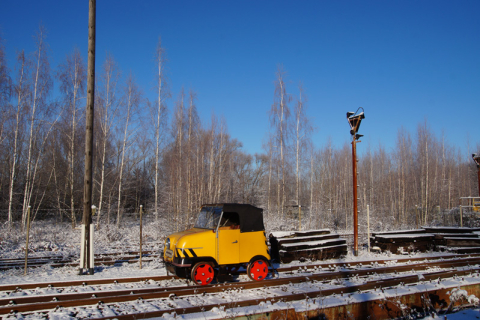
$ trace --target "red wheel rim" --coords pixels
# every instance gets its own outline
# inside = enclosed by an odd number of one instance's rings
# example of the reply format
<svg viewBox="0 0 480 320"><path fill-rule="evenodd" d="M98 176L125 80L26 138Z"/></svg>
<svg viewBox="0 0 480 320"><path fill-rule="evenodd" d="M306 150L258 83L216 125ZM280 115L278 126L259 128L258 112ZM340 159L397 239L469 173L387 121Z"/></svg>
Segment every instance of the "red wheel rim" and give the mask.
<svg viewBox="0 0 480 320"><path fill-rule="evenodd" d="M262 260L258 260L254 262L253 262L250 268L250 274L251 278L258 281L262 280L267 276L268 272L268 266L266 262Z"/></svg>
<svg viewBox="0 0 480 320"><path fill-rule="evenodd" d="M213 269L210 265L206 264L202 264L200 265L199 265L195 268L193 277L195 282L201 285L205 285L210 283L213 279L214 273Z"/></svg>

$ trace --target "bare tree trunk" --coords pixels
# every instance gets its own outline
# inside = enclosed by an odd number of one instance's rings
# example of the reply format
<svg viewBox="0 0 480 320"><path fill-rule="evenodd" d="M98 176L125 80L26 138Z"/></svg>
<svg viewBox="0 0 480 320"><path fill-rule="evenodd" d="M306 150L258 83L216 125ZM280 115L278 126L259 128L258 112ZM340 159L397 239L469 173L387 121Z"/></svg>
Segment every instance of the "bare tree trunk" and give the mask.
<svg viewBox="0 0 480 320"><path fill-rule="evenodd" d="M157 117L155 125L155 163L154 198L155 198L154 203L155 220L158 221L158 202L160 189L159 186L159 178L160 168L159 164L160 160L160 147L161 129L161 125L163 118L163 94L164 96L163 87L163 80L164 76L163 72L164 54L164 50L161 44L161 39L159 38L156 51L156 62L158 71L157 74L157 106L156 113Z"/></svg>
<svg viewBox="0 0 480 320"><path fill-rule="evenodd" d="M60 66L60 71L58 74L61 84L60 88L62 93L65 95L64 102L69 108L71 113L70 134L67 134L69 144L68 163L68 178L70 193L70 207L72 228L75 228L76 221L75 212L75 171L76 150L75 145L77 144L76 137L78 115L77 104L84 92L86 76L86 72L84 63L82 60L80 52L76 49L72 54L67 56L65 63Z"/></svg>
<svg viewBox="0 0 480 320"><path fill-rule="evenodd" d="M310 217L312 218L313 213L315 212L313 209L313 203L314 205L313 198L314 193L313 191L314 187L313 183L314 179L313 180L314 174L314 165L313 167L314 161L314 151L313 146L311 152L310 171Z"/></svg>
<svg viewBox="0 0 480 320"><path fill-rule="evenodd" d="M126 166L125 161L126 154L128 147L127 145L130 140L132 134L129 130L129 127L131 119L136 112L140 102L140 95L137 88L136 84L134 82L133 75L130 75L127 81L126 86L125 99L124 97L126 103L125 108L125 116L124 120L125 122L123 134L123 138L121 150L121 158L119 167L118 186L117 211L117 218L116 225L118 229L120 226L123 209L121 205L122 195L122 191L124 171Z"/></svg>
<svg viewBox="0 0 480 320"><path fill-rule="evenodd" d="M72 121L70 141L69 171L70 191L70 204L71 214L72 228L75 228L76 221L75 214L74 188L75 172L75 142L76 120L77 117L76 112L76 97L77 91L76 80L74 86L75 88L73 94L73 98L72 103L73 101L72 112ZM75 71L75 77L78 75Z"/></svg>
<svg viewBox="0 0 480 320"><path fill-rule="evenodd" d="M223 118L221 119L220 128L220 138L218 154L219 154L219 166L218 164L219 169L217 182L217 191L216 193L214 202L218 202L220 199L221 192L222 188L223 170L222 170L224 165L223 162L224 145L225 143L224 139L225 131L225 122Z"/></svg>
<svg viewBox="0 0 480 320"><path fill-rule="evenodd" d="M425 141L425 163L426 167L425 172L425 191L424 189L425 194L424 223L427 224L428 213L428 209L429 201L428 203L429 197L428 199L429 193L428 194L429 182L429 160L428 147L428 143L429 142Z"/></svg>
<svg viewBox="0 0 480 320"><path fill-rule="evenodd" d="M289 127L288 120L290 113L288 103L290 100L286 92L284 80L285 73L280 66L277 71L275 89L274 101L270 112L271 124L274 128L275 132L274 134L279 146L280 158L279 166L277 171L278 175L278 186L277 205L283 219L285 219L285 209L286 194L285 190L286 178L286 168L285 153L288 129Z"/></svg>
<svg viewBox="0 0 480 320"><path fill-rule="evenodd" d="M27 211L32 196L36 174L36 167L41 155L37 155L37 159L34 159L33 148L37 138L36 134L39 124L37 124L38 120L38 108L44 106L45 100L51 86L51 81L49 73L49 64L46 56L45 31L43 27L41 26L36 37L35 66L33 77L33 91L31 97L29 127L30 125L27 153L26 166L27 166L25 187L23 203L22 224L22 228L25 227Z"/></svg>
<svg viewBox="0 0 480 320"><path fill-rule="evenodd" d="M180 215L183 209L183 197L182 190L183 186L182 184L183 176L184 148L183 144L185 125L184 117L185 115L185 107L184 103L185 95L184 89L182 88L175 108L172 131L175 135L174 146L173 162L171 165L174 170L172 172L170 184L172 188L172 207L174 214L175 230L179 231Z"/></svg>
<svg viewBox="0 0 480 320"><path fill-rule="evenodd" d="M103 201L105 190L106 177L107 147L112 129L116 121L118 113L118 105L116 102L116 89L119 76L115 62L112 56L108 55L103 66L103 74L101 77L101 83L100 87L102 99L100 99L101 103L95 109L99 110L101 135L101 152L100 159L101 163L100 172L100 183L99 200L97 214L97 228L98 228L103 210Z"/></svg>
<svg viewBox="0 0 480 320"><path fill-rule="evenodd" d="M196 98L196 94L190 89L189 97L188 120L187 148L186 181L186 191L187 193L186 198L187 202L186 207L187 213L187 217L186 221L189 223L190 219L190 215L193 211L193 183L194 185L193 178L192 158L194 155L193 145L194 141L194 135L197 128L198 117L195 106L194 102Z"/></svg>
<svg viewBox="0 0 480 320"><path fill-rule="evenodd" d="M58 210L59 211L60 221L63 221L62 208L62 204L59 191L60 188L58 184L57 175L56 157L55 152L55 147L52 151L53 171L54 177L54 181L56 193L56 197ZM58 139L54 139L55 142Z"/></svg>
<svg viewBox="0 0 480 320"><path fill-rule="evenodd" d="M24 82L26 63L25 56L23 51L21 51L18 56L18 60L20 65L19 72L19 76L18 83L15 89L17 97L17 110L15 116L14 148L13 153L13 157L12 161L9 188L8 216L9 227L12 227L13 223L12 207L14 186L17 163L18 153L18 144L19 126L23 119L21 119L21 112L24 106L25 100L24 94L25 94Z"/></svg>
<svg viewBox="0 0 480 320"><path fill-rule="evenodd" d="M212 119L210 135L211 135L210 140L210 150L209 165L208 196L209 202L214 202L213 195L214 171L214 151L215 135L216 119L214 115L212 115Z"/></svg>
<svg viewBox="0 0 480 320"><path fill-rule="evenodd" d="M269 169L268 180L267 199L267 210L269 216L271 212L271 188L273 165L273 142L271 138L269 141L268 147L269 157Z"/></svg>

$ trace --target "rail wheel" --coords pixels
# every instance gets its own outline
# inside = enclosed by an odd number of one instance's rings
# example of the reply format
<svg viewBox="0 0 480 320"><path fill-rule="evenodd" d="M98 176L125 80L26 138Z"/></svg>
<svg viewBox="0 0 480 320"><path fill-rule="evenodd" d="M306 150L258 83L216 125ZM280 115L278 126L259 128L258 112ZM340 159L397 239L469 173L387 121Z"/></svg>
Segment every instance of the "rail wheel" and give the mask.
<svg viewBox="0 0 480 320"><path fill-rule="evenodd" d="M258 259L253 261L248 265L247 269L247 273L250 278L250 279L258 281L264 280L263 279L267 276L268 272L268 263L263 259Z"/></svg>
<svg viewBox="0 0 480 320"><path fill-rule="evenodd" d="M200 285L205 285L210 284L214 277L214 271L213 266L208 263L204 262L197 262L192 269L191 274L191 279L196 283Z"/></svg>

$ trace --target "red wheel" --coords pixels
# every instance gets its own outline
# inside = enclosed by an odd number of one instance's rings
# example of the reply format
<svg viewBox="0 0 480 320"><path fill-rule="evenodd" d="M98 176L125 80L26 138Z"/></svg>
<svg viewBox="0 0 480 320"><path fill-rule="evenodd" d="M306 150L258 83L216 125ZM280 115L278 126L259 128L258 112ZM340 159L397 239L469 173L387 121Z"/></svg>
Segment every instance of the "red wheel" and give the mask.
<svg viewBox="0 0 480 320"><path fill-rule="evenodd" d="M248 276L253 280L260 281L262 280L267 276L268 272L268 263L264 260L262 259L258 259L253 261L248 265L247 272Z"/></svg>
<svg viewBox="0 0 480 320"><path fill-rule="evenodd" d="M191 272L191 279L196 283L200 285L206 285L210 283L213 279L214 277L214 271L213 267L209 264L204 262L200 262L196 264L195 264Z"/></svg>

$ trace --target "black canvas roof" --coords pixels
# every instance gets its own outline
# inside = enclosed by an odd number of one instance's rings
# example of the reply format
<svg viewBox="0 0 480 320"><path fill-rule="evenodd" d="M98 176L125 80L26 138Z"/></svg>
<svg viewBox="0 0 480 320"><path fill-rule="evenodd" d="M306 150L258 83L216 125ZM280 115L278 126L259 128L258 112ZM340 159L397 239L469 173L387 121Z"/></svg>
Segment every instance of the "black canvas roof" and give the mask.
<svg viewBox="0 0 480 320"><path fill-rule="evenodd" d="M245 232L264 231L263 214L263 209L254 206L249 204L226 203L222 204L205 204L201 207L221 207L223 212L234 212L238 213L240 221L240 232Z"/></svg>

